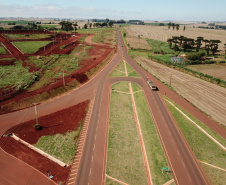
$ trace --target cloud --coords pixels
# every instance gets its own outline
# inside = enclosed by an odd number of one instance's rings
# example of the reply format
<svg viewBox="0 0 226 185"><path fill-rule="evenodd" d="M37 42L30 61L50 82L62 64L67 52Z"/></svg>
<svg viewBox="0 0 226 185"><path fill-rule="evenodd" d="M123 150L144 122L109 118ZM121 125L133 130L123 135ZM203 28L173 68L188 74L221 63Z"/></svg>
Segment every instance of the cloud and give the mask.
<svg viewBox="0 0 226 185"><path fill-rule="evenodd" d="M119 19L123 18L124 19L135 18L135 16L142 15L142 12L123 11L119 11L115 9L99 9L91 7L84 7L72 6L64 8L59 6L60 5L52 4L41 4L30 6L24 6L16 4L12 4L14 5L0 5L0 17L38 17L43 18L47 17L66 18L104 18L108 17L112 19Z"/></svg>

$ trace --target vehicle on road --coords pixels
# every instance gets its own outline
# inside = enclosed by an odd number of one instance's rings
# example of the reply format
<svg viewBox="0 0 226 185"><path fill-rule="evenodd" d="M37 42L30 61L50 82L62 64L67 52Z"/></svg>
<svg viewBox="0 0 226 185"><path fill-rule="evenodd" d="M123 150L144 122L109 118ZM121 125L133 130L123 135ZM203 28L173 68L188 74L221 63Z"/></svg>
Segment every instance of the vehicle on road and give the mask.
<svg viewBox="0 0 226 185"><path fill-rule="evenodd" d="M158 90L158 88L157 87L151 79L152 78L147 78L147 82L153 91L154 90Z"/></svg>

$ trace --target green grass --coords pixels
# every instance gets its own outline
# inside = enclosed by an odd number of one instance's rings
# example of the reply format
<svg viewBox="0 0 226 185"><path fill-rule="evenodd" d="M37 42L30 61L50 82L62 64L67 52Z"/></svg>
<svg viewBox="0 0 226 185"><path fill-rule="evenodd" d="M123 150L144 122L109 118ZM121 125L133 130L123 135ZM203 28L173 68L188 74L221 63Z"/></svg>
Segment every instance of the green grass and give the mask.
<svg viewBox="0 0 226 185"><path fill-rule="evenodd" d="M78 130L65 133L66 134L59 134L47 136L42 136L39 140L34 146L62 161L68 164L72 164L74 157L76 153L76 150L79 139L79 137L78 137L82 127L80 126ZM76 140L75 138L76 136Z"/></svg>
<svg viewBox="0 0 226 185"><path fill-rule="evenodd" d="M50 41L27 41L27 42L25 41L23 42L13 42L14 45L20 49L23 53L29 54L36 53L34 52L38 51L38 49L52 42Z"/></svg>
<svg viewBox="0 0 226 185"><path fill-rule="evenodd" d="M29 36L25 36L25 34L3 34L6 36L10 39L28 39L26 40L33 39L39 39L49 37L52 35L48 34L29 34Z"/></svg>
<svg viewBox="0 0 226 185"><path fill-rule="evenodd" d="M162 146L160 141L153 121L145 98L142 91L139 92L135 93L134 93L135 103L136 103L138 115L141 127L143 137L145 146L150 168L153 181L153 184L163 184L172 179L173 178L171 174L167 173L162 173L162 167L168 167L168 165ZM142 89L136 84L132 83L132 87L134 92L138 91Z"/></svg>
<svg viewBox="0 0 226 185"><path fill-rule="evenodd" d="M118 93L113 91L111 95L110 116L109 125L108 150L107 159L107 166L106 173L110 176L126 183L131 184L147 184L147 181L142 154L134 116L131 99L130 95ZM128 82L113 84L112 88L119 90L127 89L127 92L129 92ZM107 184L112 184L111 182L107 181ZM122 87L126 85L128 87Z"/></svg>
<svg viewBox="0 0 226 185"><path fill-rule="evenodd" d="M118 77L125 77L126 76L125 72L124 61L121 61L114 71L109 75L109 78Z"/></svg>
<svg viewBox="0 0 226 185"><path fill-rule="evenodd" d="M85 42L85 40L88 36L89 35L85 35L80 39L77 41L81 42Z"/></svg>
<svg viewBox="0 0 226 185"><path fill-rule="evenodd" d="M92 41L98 43L102 43L115 44L115 29L113 28L93 28L91 29L85 29L77 30L78 33L89 34L94 34L94 37Z"/></svg>
<svg viewBox="0 0 226 185"><path fill-rule="evenodd" d="M128 77L136 77L140 78L140 75L135 71L134 70L130 65L126 63L127 73L128 73Z"/></svg>
<svg viewBox="0 0 226 185"><path fill-rule="evenodd" d="M174 54L175 53L174 50L170 49L169 44L165 42L151 39L146 39L147 42L151 47L154 52L163 53L167 54L168 53Z"/></svg>
<svg viewBox="0 0 226 185"><path fill-rule="evenodd" d="M22 88L26 88L34 82L36 78L36 74L31 73L28 69L23 67L21 63L21 62L18 61L13 64L15 65L5 66L0 66L0 89L4 89L8 87L11 87L16 89L17 90L21 89Z"/></svg>
<svg viewBox="0 0 226 185"><path fill-rule="evenodd" d="M33 23L35 21L24 21L20 20L22 21L0 21L1 25L2 24L14 23L14 22L18 25L24 25L29 23Z"/></svg>
<svg viewBox="0 0 226 185"><path fill-rule="evenodd" d="M167 102L166 103L175 119L182 132L193 151L197 159L216 166L226 169L226 154L224 150L222 149L210 139L194 125L175 109L172 105ZM208 167L203 167L205 165L201 165L202 167L208 178L212 184L224 184L226 180L226 175L222 176L220 175L222 172L218 170L212 170ZM208 133L218 141L225 146L226 146L225 139L220 136L214 132L202 123L196 119L188 113L179 107L180 111L181 110L187 115L194 121L207 131Z"/></svg>
<svg viewBox="0 0 226 185"><path fill-rule="evenodd" d="M3 46L2 47L0 43L0 54L6 54L6 50Z"/></svg>

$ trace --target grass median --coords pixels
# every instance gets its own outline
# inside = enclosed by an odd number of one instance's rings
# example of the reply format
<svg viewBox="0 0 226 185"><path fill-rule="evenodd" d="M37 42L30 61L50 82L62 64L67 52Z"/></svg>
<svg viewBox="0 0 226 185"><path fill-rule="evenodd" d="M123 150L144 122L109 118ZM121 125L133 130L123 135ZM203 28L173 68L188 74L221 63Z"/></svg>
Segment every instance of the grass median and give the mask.
<svg viewBox="0 0 226 185"><path fill-rule="evenodd" d="M107 167L107 175L129 184L147 184L146 172L144 168L143 156L142 156L140 143L137 130L132 106L131 95L125 93L129 93L129 82L120 82L113 85L112 87L110 111L109 133L108 142ZM162 173L162 167L168 166L162 147L146 102L146 100L140 87L136 83L131 83L134 94L135 101L139 119L144 142L151 172L153 184L163 184L172 179L172 175L168 173ZM118 184L107 178L106 180L106 184ZM139 178L136 176L139 175Z"/></svg>
<svg viewBox="0 0 226 185"><path fill-rule="evenodd" d="M162 146L160 141L153 121L145 98L143 92L140 87L136 84L132 84L132 88L134 93L134 97L137 109L139 119L146 151L149 163L149 167L150 167L153 184L163 184L172 179L173 178L171 174L167 173L162 173L162 167L168 167L168 165Z"/></svg>
<svg viewBox="0 0 226 185"><path fill-rule="evenodd" d="M147 184L147 179L141 149L140 143L137 130L133 111L131 98L130 94L124 94L129 92L129 87L128 82L123 82L121 83L117 83L112 86L112 88L118 91L122 91L126 93L121 93L112 91L111 96L110 112L109 129L108 144L107 165L106 173L110 176L128 184ZM107 179L105 184L111 184L112 180Z"/></svg>

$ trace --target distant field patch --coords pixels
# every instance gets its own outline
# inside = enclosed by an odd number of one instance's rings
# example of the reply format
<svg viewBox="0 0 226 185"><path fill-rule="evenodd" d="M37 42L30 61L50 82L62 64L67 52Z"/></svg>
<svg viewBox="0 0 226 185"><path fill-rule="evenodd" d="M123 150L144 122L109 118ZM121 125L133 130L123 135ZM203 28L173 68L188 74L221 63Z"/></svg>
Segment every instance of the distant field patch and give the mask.
<svg viewBox="0 0 226 185"><path fill-rule="evenodd" d="M146 39L146 40L151 47L154 52L161 53L169 54L170 53L174 53L174 50L170 49L169 44L165 42L151 39Z"/></svg>
<svg viewBox="0 0 226 185"><path fill-rule="evenodd" d="M187 68L192 69L192 70L200 72L204 74L207 74L216 78L218 78L222 80L226 81L226 65L222 64L202 64L200 65L193 65L187 66Z"/></svg>
<svg viewBox="0 0 226 185"><path fill-rule="evenodd" d="M50 41L27 41L27 42L25 41L23 42L13 42L14 45L20 49L23 53L30 54L37 52L39 48L40 48L52 42Z"/></svg>
<svg viewBox="0 0 226 185"><path fill-rule="evenodd" d="M27 35L23 34L3 34L10 39L16 39L14 40L19 39L17 40L22 39L28 39L26 40L33 39L39 39L49 37L52 35L48 34L25 34Z"/></svg>

